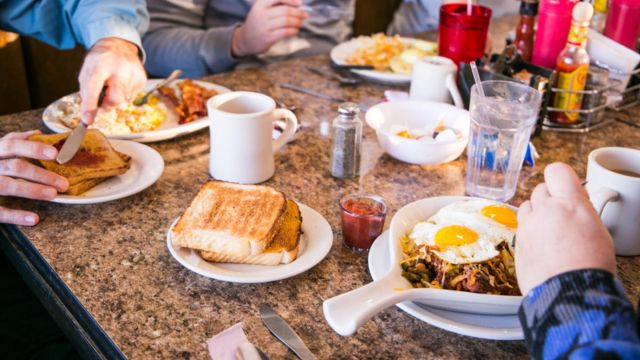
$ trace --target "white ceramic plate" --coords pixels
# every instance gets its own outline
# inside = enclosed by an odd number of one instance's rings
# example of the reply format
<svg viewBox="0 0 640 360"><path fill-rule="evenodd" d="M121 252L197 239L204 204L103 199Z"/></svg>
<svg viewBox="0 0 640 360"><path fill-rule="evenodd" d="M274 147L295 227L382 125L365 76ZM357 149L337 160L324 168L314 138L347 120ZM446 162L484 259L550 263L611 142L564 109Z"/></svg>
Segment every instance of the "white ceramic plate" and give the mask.
<svg viewBox="0 0 640 360"><path fill-rule="evenodd" d="M259 283L275 281L295 276L311 268L320 262L330 251L333 241L333 235L330 225L322 215L304 204L298 203L302 217L302 234L298 257L292 263L273 266L242 264L210 263L204 260L193 250L173 245L171 237L171 231L178 219L172 223L167 233L167 246L172 256L187 269L206 277L229 282L242 283Z"/></svg>
<svg viewBox="0 0 640 360"><path fill-rule="evenodd" d="M164 123L156 129L152 131L143 132L123 135L106 135L110 139L131 140L139 142L154 142L166 140L186 135L208 127L209 123L208 118L204 117L182 125L178 124L178 115L167 101L167 118ZM64 125L55 115L55 111L61 103L72 101L77 94L74 93L57 100L51 104L44 110L43 117L43 122L47 128L56 133L60 133L72 130ZM194 82L208 89L216 90L219 93L231 92L228 88L218 85L206 82L194 80ZM162 79L149 79L142 92L150 90ZM175 85L177 81L172 84L177 90L177 95L181 94Z"/></svg>
<svg viewBox="0 0 640 360"><path fill-rule="evenodd" d="M411 80L411 74L401 74L388 71L364 70L350 70L353 72L365 78L379 82L390 84L409 84ZM331 59L335 64L342 65L348 65L346 62L347 57L353 53L357 49L362 46L362 42L355 38L348 41L338 44L331 50L330 55ZM416 41L416 39L408 38L400 38L403 42L409 45Z"/></svg>
<svg viewBox="0 0 640 360"><path fill-rule="evenodd" d="M408 233L418 222L427 220L443 207L454 202L474 200L475 198L460 196L443 196L422 199L406 205L396 212L391 222L389 230L390 241L387 250L389 261L399 265L390 267L388 273L378 280L346 293L331 298L324 301L323 308L326 320L335 331L342 335L351 335L363 324L374 315L392 305L408 301L418 301L422 304L439 309L463 313L486 315L516 315L522 300L522 296L512 296L476 293L446 289L426 288L413 288L409 282L402 276L402 269L399 264L405 257L400 246L400 239Z"/></svg>
<svg viewBox="0 0 640 360"><path fill-rule="evenodd" d="M459 334L478 338L496 340L523 340L523 333L517 315L486 315L463 313L434 308L415 302L408 301L395 305L412 316L433 326ZM369 252L368 262L370 273L374 281L380 279L389 271L391 266L388 254L389 242L389 232L387 231L380 236L373 244Z"/></svg>
<svg viewBox="0 0 640 360"><path fill-rule="evenodd" d="M111 140L112 147L119 152L129 155L132 159L131 167L125 174L111 178L101 183L83 194L75 196L67 195L59 195L51 201L56 203L71 204L92 204L105 202L120 199L137 193L142 191L156 182L162 174L164 169L164 160L160 154L149 146L130 141L120 140Z"/></svg>

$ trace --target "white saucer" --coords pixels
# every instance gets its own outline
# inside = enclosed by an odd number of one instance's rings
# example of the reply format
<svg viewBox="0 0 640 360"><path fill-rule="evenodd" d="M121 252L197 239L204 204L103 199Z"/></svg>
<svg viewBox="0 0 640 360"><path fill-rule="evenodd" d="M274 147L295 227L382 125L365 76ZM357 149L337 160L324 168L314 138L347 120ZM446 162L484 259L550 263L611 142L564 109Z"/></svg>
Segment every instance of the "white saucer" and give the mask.
<svg viewBox="0 0 640 360"><path fill-rule="evenodd" d="M120 140L109 140L113 147L117 151L131 156L131 167L125 174L111 178L96 186L83 194L74 196L70 195L59 195L51 202L66 204L92 204L105 202L120 199L137 193L142 191L156 182L162 174L164 169L164 161L161 155L157 151L146 145L130 141Z"/></svg>
<svg viewBox="0 0 640 360"><path fill-rule="evenodd" d="M166 140L187 135L205 128L209 127L209 119L206 117L199 118L186 124L178 124L179 115L169 104L167 107L167 118L157 129L150 131L129 134L117 135L105 134L109 139L130 140L147 143ZM61 103L73 101L77 95L74 93L59 99L47 106L43 113L43 121L45 126L50 130L56 133L61 133L70 131L71 129L62 123L56 115L57 109ZM205 88L222 93L231 92L228 88L215 84L203 81L194 80L193 82ZM149 79L141 91L147 91L152 89L161 79ZM175 89L178 96L181 94L176 84L179 80L169 85Z"/></svg>
<svg viewBox="0 0 640 360"><path fill-rule="evenodd" d="M524 336L517 315L482 315L456 312L432 308L424 305L411 302L404 302L396 305L401 309L416 318L436 327L459 334L478 338L496 340L522 340ZM369 252L368 261L370 273L374 281L382 277L387 273L391 266L388 252L389 246L388 230L375 240Z"/></svg>
<svg viewBox="0 0 640 360"><path fill-rule="evenodd" d="M205 261L193 250L173 245L171 237L171 230L176 223L177 219L172 223L167 233L167 246L171 254L181 265L194 272L206 277L229 282L242 283L259 283L275 281L295 276L311 268L320 262L330 251L333 241L333 234L330 226L326 219L318 212L303 204L297 203L300 209L302 217L302 232L299 253L297 259L290 263L273 266L242 264L214 263Z"/></svg>

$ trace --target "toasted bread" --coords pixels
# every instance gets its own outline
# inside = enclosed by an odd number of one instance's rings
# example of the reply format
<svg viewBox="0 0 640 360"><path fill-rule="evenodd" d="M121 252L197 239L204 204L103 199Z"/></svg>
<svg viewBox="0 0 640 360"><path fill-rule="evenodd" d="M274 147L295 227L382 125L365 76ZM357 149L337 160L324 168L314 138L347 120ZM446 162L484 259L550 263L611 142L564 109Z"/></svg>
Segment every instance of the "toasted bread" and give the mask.
<svg viewBox="0 0 640 360"><path fill-rule="evenodd" d="M67 190L64 194L77 196L82 194L100 184L111 177L101 177L103 178L98 178L83 180L75 184L69 186ZM131 159L129 155L122 153L116 151L117 153L125 162L130 163Z"/></svg>
<svg viewBox="0 0 640 360"><path fill-rule="evenodd" d="M203 259L213 262L242 263L248 264L269 265L276 265L289 263L296 259L299 248L299 242L301 231L301 225L302 221L300 211L296 203L291 200L287 200L287 206L281 223L277 233L269 247L265 249L263 253L255 255L242 257L229 255L222 253L207 251L201 251L200 254Z"/></svg>
<svg viewBox="0 0 640 360"><path fill-rule="evenodd" d="M88 129L86 133L80 148L74 157L68 162L64 164L59 164L54 160L39 160L36 162L46 169L65 177L71 186L79 183L85 180L115 176L125 173L130 167L129 162L122 158L112 147L108 140L100 131L93 129ZM36 141L51 145L60 149L70 133L63 134L37 135L29 136L29 140Z"/></svg>
<svg viewBox="0 0 640 360"><path fill-rule="evenodd" d="M267 186L249 185L244 185L213 181L205 183L172 230L173 243L179 246L225 254L229 256L242 257L260 254L270 245L279 228L286 206L286 199L284 194Z"/></svg>

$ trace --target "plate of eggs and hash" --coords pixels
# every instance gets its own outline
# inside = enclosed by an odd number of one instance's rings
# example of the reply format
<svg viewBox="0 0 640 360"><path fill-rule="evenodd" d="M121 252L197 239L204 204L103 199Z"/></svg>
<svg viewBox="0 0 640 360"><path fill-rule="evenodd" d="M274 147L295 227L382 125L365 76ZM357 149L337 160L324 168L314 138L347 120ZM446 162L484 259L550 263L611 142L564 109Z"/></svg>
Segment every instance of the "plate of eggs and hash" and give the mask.
<svg viewBox="0 0 640 360"><path fill-rule="evenodd" d="M209 126L208 114L206 104L208 99L218 94L229 92L228 88L212 83L188 79L181 79L161 87L150 95L146 104L139 106L131 104L124 104L108 109L102 108L98 109L94 123L88 127L99 130L110 139L129 140L140 142L154 142L166 140L186 135L203 129ZM65 133L76 127L80 120L80 98L78 92L63 97L50 104L44 111L43 116L44 125L50 130L56 133ZM144 93L154 88L163 79L149 79L138 97L142 97Z"/></svg>
<svg viewBox="0 0 640 360"><path fill-rule="evenodd" d="M509 205L476 198L460 196L443 196L418 200L403 207L394 215L388 232L389 240L388 255L391 266L387 273L373 282L355 290L326 300L323 305L325 317L333 329L341 335L351 335L372 316L390 306L409 301L434 308L459 313L494 316L512 316L517 314L522 298L516 280L514 256L514 243L517 226L516 208Z"/></svg>

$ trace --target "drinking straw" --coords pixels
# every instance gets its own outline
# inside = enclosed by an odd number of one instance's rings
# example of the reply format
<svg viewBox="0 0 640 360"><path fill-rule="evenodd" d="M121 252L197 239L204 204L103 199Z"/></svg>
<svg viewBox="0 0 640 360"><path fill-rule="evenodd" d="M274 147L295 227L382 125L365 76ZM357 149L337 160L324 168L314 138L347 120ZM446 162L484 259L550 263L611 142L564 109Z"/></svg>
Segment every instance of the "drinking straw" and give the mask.
<svg viewBox="0 0 640 360"><path fill-rule="evenodd" d="M467 0L467 15L470 16L472 15L472 0Z"/></svg>
<svg viewBox="0 0 640 360"><path fill-rule="evenodd" d="M481 84L481 80L479 74L475 61L471 61L469 64L471 68L475 83L477 85L479 93L480 93L481 97L485 97L485 94L483 88Z"/></svg>

